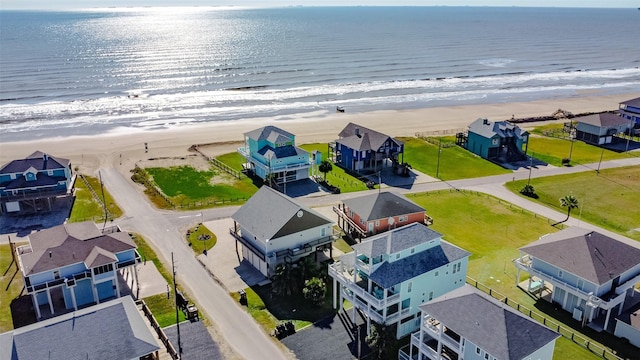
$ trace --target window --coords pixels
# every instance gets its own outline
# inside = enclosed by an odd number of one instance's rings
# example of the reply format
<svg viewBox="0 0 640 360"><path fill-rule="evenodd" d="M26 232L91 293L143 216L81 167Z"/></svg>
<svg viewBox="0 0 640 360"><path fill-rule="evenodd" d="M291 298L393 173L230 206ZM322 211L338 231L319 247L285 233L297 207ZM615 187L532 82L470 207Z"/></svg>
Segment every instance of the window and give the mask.
<svg viewBox="0 0 640 360"><path fill-rule="evenodd" d="M53 271L54 279L60 279L60 272L59 270L55 270Z"/></svg>
<svg viewBox="0 0 640 360"><path fill-rule="evenodd" d="M412 248L410 252L412 253L410 254L414 254L415 252L415 248Z"/></svg>
<svg viewBox="0 0 640 360"><path fill-rule="evenodd" d="M477 345L476 348L476 354L480 355L481 353L481 347L480 349Z"/></svg>
<svg viewBox="0 0 640 360"><path fill-rule="evenodd" d="M354 215L352 210L349 210L349 217L353 218Z"/></svg>
<svg viewBox="0 0 640 360"><path fill-rule="evenodd" d="M578 279L577 286L578 289L583 290L584 284L584 280L582 279Z"/></svg>
<svg viewBox="0 0 640 360"><path fill-rule="evenodd" d="M408 220L408 216L406 215L402 215L404 216L399 216L399 222L404 222Z"/></svg>
<svg viewBox="0 0 640 360"><path fill-rule="evenodd" d="M560 270L558 272L558 278L563 278L563 272L564 271Z"/></svg>
<svg viewBox="0 0 640 360"><path fill-rule="evenodd" d="M378 220L375 221L375 225L377 228L380 224L380 221Z"/></svg>
<svg viewBox="0 0 640 360"><path fill-rule="evenodd" d="M489 354L487 353L484 354L484 359L487 360L489 359Z"/></svg>
<svg viewBox="0 0 640 360"><path fill-rule="evenodd" d="M430 302L433 298L433 294L434 295L433 291L430 291L429 294L429 300Z"/></svg>
<svg viewBox="0 0 640 360"><path fill-rule="evenodd" d="M396 257L396 260L400 258L400 253L397 253L395 259Z"/></svg>
<svg viewBox="0 0 640 360"><path fill-rule="evenodd" d="M53 170L48 170L47 173L49 176L53 176Z"/></svg>
<svg viewBox="0 0 640 360"><path fill-rule="evenodd" d="M492 145L498 145L498 140L499 139L496 138L492 139Z"/></svg>
<svg viewBox="0 0 640 360"><path fill-rule="evenodd" d="M456 272L456 264L454 264L453 269L453 274L457 273Z"/></svg>
<svg viewBox="0 0 640 360"><path fill-rule="evenodd" d="M106 264L108 265L104 265L94 268L94 274L97 275L113 271L113 264Z"/></svg>
<svg viewBox="0 0 640 360"><path fill-rule="evenodd" d="M408 285L407 291L409 294L412 290L412 282L409 282Z"/></svg>
<svg viewBox="0 0 640 360"><path fill-rule="evenodd" d="M435 271L435 276L436 278L439 274L439 271Z"/></svg>
<svg viewBox="0 0 640 360"><path fill-rule="evenodd" d="M459 272L461 268L461 264L460 261L457 265L457 271Z"/></svg>

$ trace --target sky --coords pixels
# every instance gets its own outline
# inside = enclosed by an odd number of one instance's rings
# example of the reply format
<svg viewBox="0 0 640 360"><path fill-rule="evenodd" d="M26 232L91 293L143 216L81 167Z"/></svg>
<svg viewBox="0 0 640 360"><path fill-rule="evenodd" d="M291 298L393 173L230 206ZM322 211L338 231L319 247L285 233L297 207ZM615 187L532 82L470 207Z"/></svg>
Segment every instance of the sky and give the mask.
<svg viewBox="0 0 640 360"><path fill-rule="evenodd" d="M401 5L412 6L500 6L541 7L573 7L618 8L635 8L640 6L640 2L636 0L312 0L272 0L268 1L252 0L110 0L0 0L0 9L4 10L13 9L71 9L105 7L167 6L224 6L228 5L258 7L277 7L294 5L313 6L334 6L357 5L386 6L397 6Z"/></svg>

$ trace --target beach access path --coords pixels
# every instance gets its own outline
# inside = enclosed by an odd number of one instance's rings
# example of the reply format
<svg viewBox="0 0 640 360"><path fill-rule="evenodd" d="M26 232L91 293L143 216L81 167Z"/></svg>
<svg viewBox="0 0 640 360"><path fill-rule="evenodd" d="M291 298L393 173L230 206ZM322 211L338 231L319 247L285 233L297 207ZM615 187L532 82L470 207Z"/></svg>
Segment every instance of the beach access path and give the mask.
<svg viewBox="0 0 640 360"><path fill-rule="evenodd" d="M209 209L187 212L176 212L155 209L134 183L114 167L101 168L103 181L125 213L116 223L126 230L141 233L169 266L173 254L179 284L187 288L200 308L215 325L221 336L214 341L220 342L222 337L239 356L245 359L263 358L274 359L294 358L292 354L279 347L229 295L222 286L212 279L183 239L186 229L200 222L228 218L237 210L237 206ZM435 181L414 184L410 189L393 188L396 192L405 193L452 189L465 189L487 193L513 203L522 208L557 221L564 219L565 214L538 204L512 193L504 188L503 184L508 181L528 178L529 170L502 175L452 181ZM328 207L348 198L379 190L369 190L363 192L340 194L316 194L296 199L303 204L312 207ZM531 178L596 170L598 163L564 167L550 167L531 170ZM629 166L640 166L640 157L602 162L599 169ZM572 218L566 224L583 226L617 238L621 236Z"/></svg>

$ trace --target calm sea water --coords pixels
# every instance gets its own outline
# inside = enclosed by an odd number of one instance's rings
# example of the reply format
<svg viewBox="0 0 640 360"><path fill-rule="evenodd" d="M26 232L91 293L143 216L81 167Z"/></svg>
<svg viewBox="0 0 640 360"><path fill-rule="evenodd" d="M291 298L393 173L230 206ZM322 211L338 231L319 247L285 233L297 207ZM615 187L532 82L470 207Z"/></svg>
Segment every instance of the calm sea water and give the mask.
<svg viewBox="0 0 640 360"><path fill-rule="evenodd" d="M36 12L0 11L0 136L3 141L74 134L94 134L116 129L156 129L192 123L267 117L285 120L301 114L320 116L334 111L339 104L350 112L543 99L572 96L595 90L602 94L640 92L640 12L634 9L472 8L450 7L349 7L345 8L290 8L276 9L152 8L110 9L70 12Z"/></svg>

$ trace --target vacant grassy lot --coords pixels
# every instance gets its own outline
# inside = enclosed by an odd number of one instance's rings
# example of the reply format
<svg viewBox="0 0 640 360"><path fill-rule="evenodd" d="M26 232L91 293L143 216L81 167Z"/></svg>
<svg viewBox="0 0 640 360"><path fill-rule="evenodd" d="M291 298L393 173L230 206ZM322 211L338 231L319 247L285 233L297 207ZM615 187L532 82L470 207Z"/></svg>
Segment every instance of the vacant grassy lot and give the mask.
<svg viewBox="0 0 640 360"><path fill-rule="evenodd" d="M509 171L501 167L483 159L460 147L455 145L446 147L441 147L439 166L438 165L438 145L427 142L421 139L413 138L400 138L405 144L405 150L404 161L409 163L415 169L430 176L437 177L443 180L451 180L480 177L494 175L509 173ZM443 145L450 144L454 144L454 139L450 137L436 138L442 141Z"/></svg>
<svg viewBox="0 0 640 360"><path fill-rule="evenodd" d="M598 174L594 171L573 174L531 179L531 184L539 198L531 201L537 201L562 212L567 212L560 205L559 199L568 194L572 194L578 199L579 208L572 211L571 216L591 223L640 241L640 167L628 167L602 170ZM516 193L526 184L526 180L507 183L507 187Z"/></svg>
<svg viewBox="0 0 640 360"><path fill-rule="evenodd" d="M332 171L326 174L326 179L331 185L339 187L342 193L359 191L363 190L367 190L365 183L366 180L359 179L347 173L337 165L333 164ZM327 143L315 143L313 144L305 144L300 146L301 148L310 153L316 150L322 152L322 159L327 159L328 154ZM325 178L323 173L318 172L318 176Z"/></svg>
<svg viewBox="0 0 640 360"><path fill-rule="evenodd" d="M72 222L78 222L90 220L95 221L99 221L104 220L104 210L103 205L96 200L87 186L79 177L75 182L76 198L74 202L69 221ZM98 196L102 201L106 201L106 205L110 215L109 219L111 220L122 216L122 210L119 208L106 188L104 190L104 198L99 179L94 177L85 176L88 182Z"/></svg>
<svg viewBox="0 0 640 360"><path fill-rule="evenodd" d="M572 150L570 140L550 137L531 136L529 142L528 154L551 165L558 166L562 166L562 158L568 158L571 150L571 164L575 164L598 163L602 154L602 161L612 160L631 157L631 155L605 150L595 146L587 144L581 141L574 141Z"/></svg>
<svg viewBox="0 0 640 360"><path fill-rule="evenodd" d="M188 166L179 166L181 167L159 168L149 168L145 169L151 176L153 181L164 194L169 197L174 204L179 205L200 202L199 207L210 206L214 204L204 204L205 202L220 201L237 201L237 199L248 199L257 191L257 187L247 178L239 180L228 174L219 170L213 168L208 171L199 171L192 167Z"/></svg>

